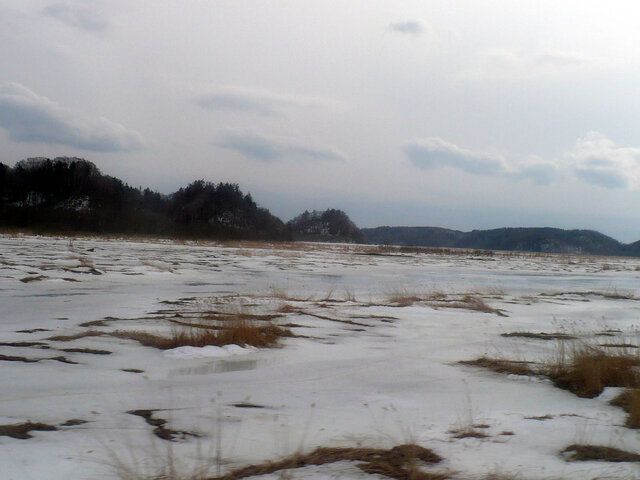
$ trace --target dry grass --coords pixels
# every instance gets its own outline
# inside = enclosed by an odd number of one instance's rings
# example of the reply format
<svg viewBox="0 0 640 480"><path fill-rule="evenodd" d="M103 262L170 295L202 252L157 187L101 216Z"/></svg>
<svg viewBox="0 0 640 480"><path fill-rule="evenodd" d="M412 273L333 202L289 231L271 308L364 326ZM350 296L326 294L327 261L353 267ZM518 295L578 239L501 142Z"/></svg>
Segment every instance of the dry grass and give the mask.
<svg viewBox="0 0 640 480"><path fill-rule="evenodd" d="M440 291L411 291L404 289L398 289L389 291L385 298L385 306L404 307L416 304L420 304L429 306L433 308L447 308L462 309L497 314L501 316L505 316L500 310L493 308L487 304L481 296L475 293L465 293L447 294Z"/></svg>
<svg viewBox="0 0 640 480"><path fill-rule="evenodd" d="M185 346L201 347L206 346L221 346L233 344L242 346L269 347L275 346L281 337L292 337L293 333L289 329L281 327L271 323L263 322L258 323L246 320L239 319L232 321L224 322L219 326L213 327L205 325L201 327L197 325L193 328L187 328L173 329L169 337L138 330L119 330L108 332L91 330L71 335L49 337L50 341L70 341L85 337L102 336L109 336L117 338L134 340L143 345L164 350Z"/></svg>
<svg viewBox="0 0 640 480"><path fill-rule="evenodd" d="M567 356L563 352L555 359L547 365L544 372L553 382L555 386L568 390L581 397L590 398L598 396L605 387L640 387L640 374L633 368L640 365L640 358L636 355L632 355L624 351L605 351L600 347L588 345L580 345L572 349Z"/></svg>
<svg viewBox="0 0 640 480"><path fill-rule="evenodd" d="M266 462L237 469L218 477L211 477L205 480L236 480L261 475L266 475L285 470L305 467L315 465L323 465L343 461L354 461L363 462L356 465L363 471L372 474L378 474L401 480L443 480L450 477L446 474L426 472L418 468L419 463L435 464L443 460L437 454L423 447L413 444L403 444L388 450L369 448L335 448L321 447L307 454L295 454L279 461Z"/></svg>
<svg viewBox="0 0 640 480"><path fill-rule="evenodd" d="M640 455L611 447L595 445L588 445L574 444L569 446L561 452L567 461L595 461L618 462L640 462Z"/></svg>
<svg viewBox="0 0 640 480"><path fill-rule="evenodd" d="M524 375L541 375L550 378L556 387L570 391L580 397L587 398L593 398L599 395L605 387L640 388L640 372L636 369L640 364L640 356L636 353L630 354L627 349L614 350L607 348L584 344L574 345L567 351L564 346L564 342L559 342L559 349L555 356L541 366L532 366L532 362L507 360L500 358L479 357L478 359L458 362L461 364L482 367L500 373ZM640 395L638 395L637 418L629 422L640 424Z"/></svg>
<svg viewBox="0 0 640 480"><path fill-rule="evenodd" d="M519 375L534 375L539 374L537 370L531 367L531 363L524 361L517 361L486 357L484 356L474 360L462 361L458 362L461 364L486 368L494 372Z"/></svg>
<svg viewBox="0 0 640 480"><path fill-rule="evenodd" d="M626 422L627 427L636 429L640 428L640 390L635 388L626 389L611 401L611 405L621 407L628 415Z"/></svg>
<svg viewBox="0 0 640 480"><path fill-rule="evenodd" d="M169 337L152 334L142 331L118 331L108 334L115 337L135 340L143 345L165 350L185 346L201 347L208 346L221 346L233 344L242 346L269 347L275 346L281 337L289 337L293 335L290 330L271 324L258 324L248 321L240 320L218 330L206 328L174 329Z"/></svg>

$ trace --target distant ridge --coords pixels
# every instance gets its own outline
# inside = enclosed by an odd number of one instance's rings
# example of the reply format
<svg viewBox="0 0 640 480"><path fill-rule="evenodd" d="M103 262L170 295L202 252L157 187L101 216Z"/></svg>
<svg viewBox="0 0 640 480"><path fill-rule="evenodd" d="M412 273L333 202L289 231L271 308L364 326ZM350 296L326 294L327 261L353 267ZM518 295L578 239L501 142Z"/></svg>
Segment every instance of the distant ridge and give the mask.
<svg viewBox="0 0 640 480"><path fill-rule="evenodd" d="M629 256L640 256L640 241L630 244L624 244L599 232L591 230L568 230L547 227L533 228L502 228L487 230L475 230L467 232L436 227L395 227L384 226L360 229L369 243L411 246L417 246L482 249L493 250L520 251Z"/></svg>

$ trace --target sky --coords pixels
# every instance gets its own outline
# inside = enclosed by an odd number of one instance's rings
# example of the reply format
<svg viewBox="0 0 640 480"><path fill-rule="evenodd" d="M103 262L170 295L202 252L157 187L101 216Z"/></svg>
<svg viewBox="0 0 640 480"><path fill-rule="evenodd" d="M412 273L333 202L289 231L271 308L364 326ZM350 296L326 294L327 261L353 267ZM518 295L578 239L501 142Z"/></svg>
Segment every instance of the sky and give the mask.
<svg viewBox="0 0 640 480"><path fill-rule="evenodd" d="M240 188L285 221L305 210L344 209L361 228L385 225L439 226L464 230L517 226L595 229L624 242L640 240L640 4L632 1L460 0L349 1L151 0L0 0L0 162L10 165L29 157L77 156L94 162L102 172L167 194L197 179L238 183Z"/></svg>

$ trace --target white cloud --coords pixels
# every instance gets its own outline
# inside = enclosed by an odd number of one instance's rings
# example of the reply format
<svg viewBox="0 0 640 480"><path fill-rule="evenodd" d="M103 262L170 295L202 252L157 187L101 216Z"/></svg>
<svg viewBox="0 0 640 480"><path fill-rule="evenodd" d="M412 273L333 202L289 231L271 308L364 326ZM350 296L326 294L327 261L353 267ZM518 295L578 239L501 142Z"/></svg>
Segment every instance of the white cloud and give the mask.
<svg viewBox="0 0 640 480"><path fill-rule="evenodd" d="M426 29L420 21L416 20L409 20L405 21L393 22L389 24L388 29L391 31L403 34L416 35L420 35L424 33Z"/></svg>
<svg viewBox="0 0 640 480"><path fill-rule="evenodd" d="M214 144L219 147L235 151L246 157L267 162L287 159L300 160L319 160L344 161L345 157L342 153L328 146L312 145L296 138L275 136L269 136L250 131L241 131L237 132L228 132L222 135Z"/></svg>
<svg viewBox="0 0 640 480"><path fill-rule="evenodd" d="M6 130L12 140L19 142L40 142L53 145L63 145L85 150L103 152L133 151L142 148L143 142L139 134L105 118L88 118L64 108L47 98L38 95L22 85L14 83L0 85L0 127Z"/></svg>
<svg viewBox="0 0 640 480"><path fill-rule="evenodd" d="M201 107L211 110L229 110L246 111L262 115L273 115L282 114L288 111L298 109L328 108L340 106L338 102L322 98L281 94L265 90L234 86L218 86L210 93L199 98L198 103Z"/></svg>
<svg viewBox="0 0 640 480"><path fill-rule="evenodd" d="M435 137L416 140L406 143L403 148L404 152L413 164L423 169L432 169L448 167L479 175L501 175L517 180L528 179L537 184L544 185L551 183L562 174L572 174L584 182L609 189L623 189L640 190L640 147L619 147L611 140L599 132L592 131L577 140L572 150L566 153L559 159L547 160L532 156L523 161L510 161L501 155L476 152L461 148L456 145Z"/></svg>
<svg viewBox="0 0 640 480"><path fill-rule="evenodd" d="M44 14L49 16L70 26L84 30L91 31L102 31L108 28L108 22L99 13L87 6L87 2L60 2L47 5L43 10Z"/></svg>
<svg viewBox="0 0 640 480"><path fill-rule="evenodd" d="M583 137L578 139L572 151L568 152L565 156L570 161L575 172L580 178L589 183L611 189L620 188L640 189L640 148L634 147L619 147L612 141L599 132L592 131Z"/></svg>

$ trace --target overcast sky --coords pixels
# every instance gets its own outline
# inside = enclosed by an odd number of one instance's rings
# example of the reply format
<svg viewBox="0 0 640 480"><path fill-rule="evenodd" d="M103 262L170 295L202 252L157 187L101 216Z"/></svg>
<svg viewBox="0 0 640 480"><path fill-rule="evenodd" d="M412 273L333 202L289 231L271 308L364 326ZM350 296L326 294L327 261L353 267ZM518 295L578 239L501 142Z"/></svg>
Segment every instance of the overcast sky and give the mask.
<svg viewBox="0 0 640 480"><path fill-rule="evenodd" d="M509 226L547 226L596 229L624 242L640 240L640 5L631 1L456 1L299 0L283 1L208 0L159 1L87 0L66 1L0 0L0 161L10 165L30 156L78 156L93 161L105 173L167 193L198 179L234 182L285 221L305 209L341 208L360 226L397 225L434 225L465 230Z"/></svg>

